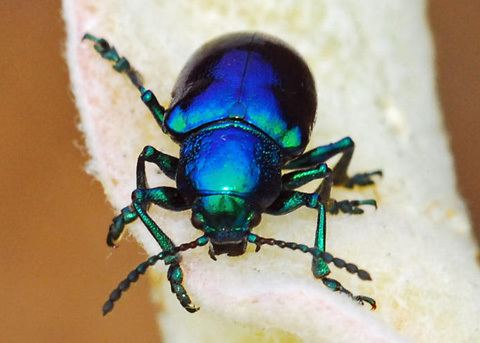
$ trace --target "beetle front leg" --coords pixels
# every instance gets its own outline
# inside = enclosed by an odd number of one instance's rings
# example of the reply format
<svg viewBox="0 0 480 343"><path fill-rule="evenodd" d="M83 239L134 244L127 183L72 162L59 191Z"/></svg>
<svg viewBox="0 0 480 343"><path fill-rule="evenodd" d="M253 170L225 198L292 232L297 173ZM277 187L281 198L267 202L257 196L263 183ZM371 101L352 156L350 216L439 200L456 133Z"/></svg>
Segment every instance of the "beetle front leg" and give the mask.
<svg viewBox="0 0 480 343"><path fill-rule="evenodd" d="M318 147L305 153L286 164L285 169L300 169L312 167L321 163L323 163L332 157L341 153L342 156L333 169L333 184L351 188L356 185L362 186L374 184L372 176L382 176L382 171L378 170L366 173L359 173L349 177L347 173L347 170L353 155L355 145L353 141L350 137L345 137L339 141L328 145Z"/></svg>
<svg viewBox="0 0 480 343"><path fill-rule="evenodd" d="M320 201L320 197L318 193L309 194L296 191L286 191L282 192L275 202L265 212L272 215L282 215L290 212L302 206L306 206L318 210L316 234L315 232L315 248L319 249L321 252L325 252L326 220L326 212L324 204ZM369 303L373 309L376 307L374 299L361 295L353 296L351 292L345 288L337 281L326 277L330 273L330 269L325 261L319 258L312 259L312 272L315 277L321 279L324 285L333 291L343 293L362 304L365 302Z"/></svg>
<svg viewBox="0 0 480 343"><path fill-rule="evenodd" d="M315 233L315 242L314 247L318 248L321 252L325 252L326 232L326 223L325 206L321 203L319 193L314 193L310 194L296 191L283 191L275 201L265 212L272 215L283 215L293 211L302 206L306 206L318 210L317 225ZM312 272L316 278L321 278L329 274L330 270L327 264L322 259L314 258L312 262Z"/></svg>
<svg viewBox="0 0 480 343"><path fill-rule="evenodd" d="M159 126L163 128L163 124L165 111L164 107L160 105L156 97L152 91L144 88L142 78L139 72L131 66L129 61L125 57L121 57L113 46L110 45L105 39L97 37L88 33L83 36L82 40L89 40L94 42L94 49L105 59L114 62L113 67L117 72L126 74L133 85L138 89L141 94L141 99L151 112Z"/></svg>
<svg viewBox="0 0 480 343"><path fill-rule="evenodd" d="M118 242L120 239L124 231L125 225L130 223L134 221L138 217L135 211L132 206L127 206L121 210L121 214L113 218L112 223L109 228L106 241L108 246L112 247L116 247Z"/></svg>
<svg viewBox="0 0 480 343"><path fill-rule="evenodd" d="M328 288L335 292L339 292L340 293L345 294L362 305L366 302L370 305L372 310L376 310L376 301L372 298L366 296L360 295L358 295L354 296L349 290L345 288L336 280L330 278L324 277L322 279L323 284Z"/></svg>
<svg viewBox="0 0 480 343"><path fill-rule="evenodd" d="M146 210L149 206L152 203L160 207L174 211L181 211L189 209L190 205L186 203L182 196L179 194L177 189L170 187L160 187L151 189L138 189L133 192L132 197L132 204L122 209L120 215L114 217L107 236L107 244L112 247L115 246L124 230L125 225L132 222L138 218L140 213L144 213L148 217ZM145 224L151 233L160 245L163 250L169 250L174 245L171 241L155 223L150 219L153 224L151 227Z"/></svg>
<svg viewBox="0 0 480 343"><path fill-rule="evenodd" d="M190 204L186 203L179 193L177 189L169 187L160 187L151 189L138 189L133 192L132 197L132 206L139 217L152 235L159 244L163 251L172 251L175 245L171 240L160 228L156 223L148 214L146 210L150 202L164 208L176 211L181 211L191 208ZM172 293L174 293L181 304L188 312L194 312L199 309L191 304L191 300L182 284L183 278L183 272L179 264L180 260L179 255L173 255L165 260L165 264L170 264L167 276L171 286Z"/></svg>
<svg viewBox="0 0 480 343"><path fill-rule="evenodd" d="M113 246L119 238L124 229L124 226L138 218L140 218L151 234L159 244L162 250L167 252L173 250L175 246L171 239L167 236L147 213L147 209L151 203L159 206L163 208L175 211L181 211L189 209L192 206L186 202L179 193L177 189L170 187L159 187L150 189L137 189L132 194L132 204L124 208L119 216L115 217L109 231L107 238L107 244ZM171 286L171 291L174 293L181 304L188 312L194 312L199 309L191 304L191 300L182 284L183 276L183 272L179 264L180 260L179 255L172 255L164 260L166 265L170 265L167 276Z"/></svg>
<svg viewBox="0 0 480 343"><path fill-rule="evenodd" d="M177 298L180 303L188 312L192 313L196 312L200 308L193 306L189 296L186 290L182 285L183 277L183 272L179 264L180 263L172 263L169 267L167 277L170 283L171 287L171 292L175 294Z"/></svg>

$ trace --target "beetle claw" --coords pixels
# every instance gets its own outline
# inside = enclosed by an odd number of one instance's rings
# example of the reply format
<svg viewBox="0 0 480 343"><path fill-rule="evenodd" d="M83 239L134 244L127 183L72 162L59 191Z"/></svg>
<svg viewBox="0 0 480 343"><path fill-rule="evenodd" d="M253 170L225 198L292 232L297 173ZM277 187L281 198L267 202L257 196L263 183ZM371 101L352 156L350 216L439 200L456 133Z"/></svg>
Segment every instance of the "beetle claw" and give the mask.
<svg viewBox="0 0 480 343"><path fill-rule="evenodd" d="M209 248L208 253L211 259L215 261L217 261L217 259L212 247L210 245Z"/></svg>
<svg viewBox="0 0 480 343"><path fill-rule="evenodd" d="M189 313L193 313L197 312L200 308L201 307L197 307L193 305L187 305L189 306L184 306L185 310L189 312Z"/></svg>
<svg viewBox="0 0 480 343"><path fill-rule="evenodd" d="M362 173L360 173L356 174L348 179L345 183L344 186L348 188L352 188L357 185L358 186L365 186L374 184L374 179L373 181L372 176L377 176L382 177L384 173L380 170L376 170L372 172Z"/></svg>
<svg viewBox="0 0 480 343"><path fill-rule="evenodd" d="M354 297L354 301L355 299L359 304L364 305L364 302L368 303L371 307L371 309L372 311L376 309L376 301L373 299L369 297L360 295L358 295Z"/></svg>

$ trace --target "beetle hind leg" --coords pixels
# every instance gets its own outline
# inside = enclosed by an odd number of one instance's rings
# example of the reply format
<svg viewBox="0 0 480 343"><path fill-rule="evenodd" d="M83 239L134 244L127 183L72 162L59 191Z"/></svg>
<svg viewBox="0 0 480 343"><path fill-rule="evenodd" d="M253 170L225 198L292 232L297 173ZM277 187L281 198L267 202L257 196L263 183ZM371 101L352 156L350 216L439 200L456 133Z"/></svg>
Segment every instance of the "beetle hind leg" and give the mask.
<svg viewBox="0 0 480 343"><path fill-rule="evenodd" d="M100 38L86 32L81 40L88 40L94 42L94 49L99 53L101 57L114 63L113 67L116 71L127 75L131 83L138 89L141 94L141 99L153 115L158 124L162 127L165 113L165 108L160 105L155 95L151 90L145 89L141 74L136 69L132 67L129 61L124 57L119 55L115 48L109 44L107 40Z"/></svg>
<svg viewBox="0 0 480 343"><path fill-rule="evenodd" d="M82 40L89 40L94 42L94 49L99 53L101 57L107 60L114 62L113 67L117 72L126 74L134 86L139 89L143 87L142 82L142 78L140 74L133 68L131 66L129 62L125 57L121 57L117 52L115 48L108 43L105 39L97 37L88 33L83 36Z"/></svg>

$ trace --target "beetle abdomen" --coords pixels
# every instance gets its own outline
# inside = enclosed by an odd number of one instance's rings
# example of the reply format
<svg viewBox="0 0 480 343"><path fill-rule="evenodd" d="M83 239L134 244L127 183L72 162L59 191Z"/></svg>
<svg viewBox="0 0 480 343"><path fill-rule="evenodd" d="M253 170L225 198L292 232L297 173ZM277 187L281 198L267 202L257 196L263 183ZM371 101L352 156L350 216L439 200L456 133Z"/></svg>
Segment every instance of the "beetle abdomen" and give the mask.
<svg viewBox="0 0 480 343"><path fill-rule="evenodd" d="M195 53L181 73L172 92L173 99L170 109L166 112L165 127L175 140L181 141L191 132L211 122L233 118L247 122L269 135L283 150L285 156L294 156L301 153L306 147L315 118L316 100L314 81L306 64L293 50L277 39L264 34L254 33L238 33L224 36L206 44Z"/></svg>

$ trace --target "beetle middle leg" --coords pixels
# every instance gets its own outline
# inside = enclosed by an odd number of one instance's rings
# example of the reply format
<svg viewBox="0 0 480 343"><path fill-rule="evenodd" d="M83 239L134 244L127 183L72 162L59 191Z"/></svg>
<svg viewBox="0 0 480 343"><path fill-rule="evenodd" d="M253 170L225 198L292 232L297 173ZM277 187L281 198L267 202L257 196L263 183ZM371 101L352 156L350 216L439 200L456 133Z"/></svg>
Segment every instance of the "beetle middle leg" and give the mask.
<svg viewBox="0 0 480 343"><path fill-rule="evenodd" d="M284 169L297 169L310 168L326 161L332 157L341 153L342 156L333 169L333 184L351 188L356 185L362 186L374 184L372 176L382 176L382 170L376 170L372 172L354 174L351 178L347 173L347 170L353 155L355 145L353 141L350 137L345 137L337 142L327 145L318 147L305 153L294 159L285 165Z"/></svg>

